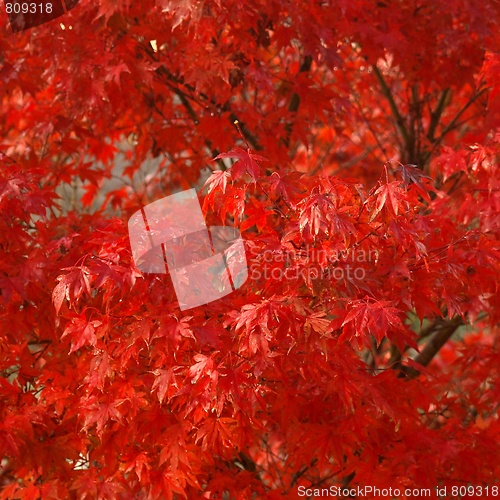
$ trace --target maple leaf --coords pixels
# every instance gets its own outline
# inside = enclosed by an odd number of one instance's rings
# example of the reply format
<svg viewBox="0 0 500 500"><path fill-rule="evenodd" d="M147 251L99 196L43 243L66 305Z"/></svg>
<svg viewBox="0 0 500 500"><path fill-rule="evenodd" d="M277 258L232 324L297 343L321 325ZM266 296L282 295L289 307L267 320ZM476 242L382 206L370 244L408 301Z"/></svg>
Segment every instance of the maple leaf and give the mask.
<svg viewBox="0 0 500 500"><path fill-rule="evenodd" d="M293 208L294 204L292 200L292 196L294 196L300 192L300 189L293 183L289 182L288 176L287 178L282 177L278 172L273 172L270 177L269 181L272 192L277 196L282 198L289 204L290 204ZM295 173L295 177L296 176L301 174ZM293 177L293 174L290 175Z"/></svg>
<svg viewBox="0 0 500 500"><path fill-rule="evenodd" d="M214 369L214 362L212 356L218 351L216 351L210 358L202 354L198 354L194 356L195 364L190 367L189 371L189 375L192 379L192 383L196 383L202 376L206 375L211 377Z"/></svg>
<svg viewBox="0 0 500 500"><path fill-rule="evenodd" d="M176 423L169 427L169 433L162 441L162 447L159 459L159 464L162 465L168 463L173 473L176 473L180 463L188 466L190 458L186 446L187 427L185 423Z"/></svg>
<svg viewBox="0 0 500 500"><path fill-rule="evenodd" d="M481 75L485 80L492 87L489 97L492 102L496 96L500 93L500 86L498 83L500 80L500 57L498 53L486 52L484 61L483 66L481 70Z"/></svg>
<svg viewBox="0 0 500 500"><path fill-rule="evenodd" d="M427 179L432 180L430 176L425 175L424 172L415 165L408 164L406 165L400 165L398 169L402 174L404 184L408 187L412 182L415 184L419 192L426 200L430 200L428 192L425 186L422 181L422 179Z"/></svg>
<svg viewBox="0 0 500 500"><path fill-rule="evenodd" d="M121 405L126 401L123 399L115 399L113 394L108 394L99 399L95 396L89 397L83 404L85 412L83 427L87 429L94 424L96 425L97 434L102 434L105 426L111 420L122 422L122 415L118 408Z"/></svg>
<svg viewBox="0 0 500 500"><path fill-rule="evenodd" d="M379 213L384 209L390 214L394 216L398 215L400 208L401 201L406 200L406 196L404 192L401 188L399 182L395 181L381 185L373 194L376 198L375 208L371 216L371 220L374 220Z"/></svg>
<svg viewBox="0 0 500 500"><path fill-rule="evenodd" d="M267 226L267 220L268 216L272 214L272 210L266 210L265 206L262 203L252 198L250 200L249 206L247 206L245 212L249 216L242 223L240 227L240 231L244 231L249 228L255 225L258 231L263 231L261 230Z"/></svg>
<svg viewBox="0 0 500 500"><path fill-rule="evenodd" d="M113 372L109 362L109 355L105 350L103 353L95 357L92 361L90 367L90 372L87 376L85 380L88 383L89 387L97 387L102 391L104 388L105 380L112 375ZM95 343L96 341L95 336L89 339ZM93 325L94 328L97 325ZM66 329L65 332L66 335Z"/></svg>
<svg viewBox="0 0 500 500"><path fill-rule="evenodd" d="M222 446L231 446L233 438L233 430L237 423L235 419L224 417L219 418L207 418L198 431L196 435L196 441L202 441L202 451L217 449Z"/></svg>
<svg viewBox="0 0 500 500"><path fill-rule="evenodd" d="M108 80L114 81L117 85L119 87L121 87L121 77L123 73L131 73L126 63L122 62L121 61L118 65L110 67L108 74L106 78Z"/></svg>
<svg viewBox="0 0 500 500"><path fill-rule="evenodd" d="M133 459L128 462L128 467L124 470L128 473L133 471L137 476L140 482L144 471L146 473L145 476L147 479L149 476L148 472L150 469L149 461L147 455L143 452L139 452Z"/></svg>
<svg viewBox="0 0 500 500"><path fill-rule="evenodd" d="M261 168L258 162L269 161L260 155L254 154L251 149L244 150L238 146L227 153L222 153L215 157L214 160L221 159L237 159L230 168L231 176L236 180L238 179L246 172L255 180L261 176Z"/></svg>
<svg viewBox="0 0 500 500"><path fill-rule="evenodd" d="M305 322L304 327L310 331L318 332L321 335L328 335L331 331L331 321L325 318L325 312L316 312L308 315Z"/></svg>
<svg viewBox="0 0 500 500"><path fill-rule="evenodd" d="M324 219L320 209L318 205L311 201L308 206L303 209L302 214L299 221L299 227L302 233L307 227L312 235L317 236L320 230L322 223Z"/></svg>
<svg viewBox="0 0 500 500"><path fill-rule="evenodd" d="M398 309L391 306L390 301L375 301L366 299L353 302L350 306L350 310L343 319L340 325L343 330L343 335L348 338L357 337L366 338L366 334L373 334L379 344L383 337L387 335L390 328L397 330L403 330L403 325L400 317L401 313ZM333 322L332 327L335 328L339 321L338 319Z"/></svg>
<svg viewBox="0 0 500 500"><path fill-rule="evenodd" d="M352 234L353 236L357 233L356 229L354 225L354 221L353 217L349 214L350 210L350 207L341 207L338 209L333 208L328 214L326 218L330 223L330 230L332 234L341 235L344 242L346 245Z"/></svg>
<svg viewBox="0 0 500 500"><path fill-rule="evenodd" d="M256 325L259 312L258 308L252 304L247 304L242 307L241 312L238 317L237 321L235 325L235 330L237 331L245 325L245 329L250 332Z"/></svg>
<svg viewBox="0 0 500 500"><path fill-rule="evenodd" d="M120 494L124 492L124 487L118 482L113 478L109 478L105 481L100 483L98 487L97 498L117 498Z"/></svg>
<svg viewBox="0 0 500 500"><path fill-rule="evenodd" d="M97 337L95 333L97 328L103 325L103 322L99 320L87 320L85 312L73 317L66 327L60 339L62 339L68 335L71 337L71 348L69 352L70 354L75 351L86 345L96 346L97 341Z"/></svg>
<svg viewBox="0 0 500 500"><path fill-rule="evenodd" d="M155 379L151 389L153 391L157 388L157 395L158 399L161 404L164 400L168 390L170 387L178 388L175 376L176 372L175 366L166 370L162 369L158 369L154 371Z"/></svg>
<svg viewBox="0 0 500 500"><path fill-rule="evenodd" d="M165 0L161 3L164 5L163 11L165 12L172 13L173 20L172 25L172 30L179 26L184 20L191 19L192 23L197 23L200 19L203 11L204 1L200 0Z"/></svg>
<svg viewBox="0 0 500 500"><path fill-rule="evenodd" d="M56 314L58 314L65 298L71 305L80 298L85 291L87 295L90 295L91 280L94 278L90 270L87 266L81 266L79 267L65 268L64 270L70 271L68 274L59 276L57 279L59 282L54 289L52 295L53 302L56 310Z"/></svg>
<svg viewBox="0 0 500 500"><path fill-rule="evenodd" d="M211 175L205 182L204 187L208 185L208 194L212 193L216 189L220 187L223 193L225 193L228 180L231 178L230 172L226 171L219 170L215 170Z"/></svg>
<svg viewBox="0 0 500 500"><path fill-rule="evenodd" d="M446 180L452 175L456 172L465 171L467 170L466 151L461 150L457 151L453 150L453 148L447 146L443 146L441 154L435 159L435 164L439 166L443 175L443 179Z"/></svg>

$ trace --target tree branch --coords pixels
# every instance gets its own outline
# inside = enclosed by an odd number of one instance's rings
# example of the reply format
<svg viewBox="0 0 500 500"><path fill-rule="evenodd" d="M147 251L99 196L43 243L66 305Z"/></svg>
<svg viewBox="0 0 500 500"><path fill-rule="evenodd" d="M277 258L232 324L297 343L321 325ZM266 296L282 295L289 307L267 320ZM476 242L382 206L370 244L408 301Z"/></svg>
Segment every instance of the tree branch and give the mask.
<svg viewBox="0 0 500 500"><path fill-rule="evenodd" d="M457 113L447 126L445 127L439 136L434 141L431 150L427 152L424 158L425 162L427 162L435 150L441 143L444 137L452 130L457 127L460 118L471 105L489 89L484 87L481 91L475 92L459 111ZM462 124L463 122L459 122Z"/></svg>
<svg viewBox="0 0 500 500"><path fill-rule="evenodd" d="M390 89L377 66L373 64L373 70L376 77L381 87L382 93L387 100L389 104L392 114L396 122L396 125L402 136L405 143L406 148L409 152L411 144L411 137L409 132L405 125L403 118L400 113L394 99Z"/></svg>
<svg viewBox="0 0 500 500"><path fill-rule="evenodd" d="M435 108L431 113L431 119L427 135L427 137L432 143L434 140L434 135L440 120L442 114L446 106L449 102L450 93L450 89L448 88L442 92L439 100Z"/></svg>
<svg viewBox="0 0 500 500"><path fill-rule="evenodd" d="M197 126L199 119L190 103L190 100L204 109L210 109L209 104L219 112L228 112L231 123L238 121L241 129L244 135L247 140L255 150L263 150L256 136L249 131L238 117L231 109L229 101L219 105L203 93L196 93L200 100L193 95L196 91L194 87L184 82L182 78L178 78L167 69L165 65L161 65L155 70L156 75L165 77L161 81L169 87L179 98L190 117ZM152 60L156 62L161 62L155 53L152 47L141 45L141 47ZM183 91L179 86L184 87L188 92Z"/></svg>
<svg viewBox="0 0 500 500"><path fill-rule="evenodd" d="M467 109L482 95L489 89L484 88L480 91L475 93L471 97L463 107L459 110L455 116L451 121L444 129L440 136L435 140L438 145L446 135L453 129L460 118Z"/></svg>
<svg viewBox="0 0 500 500"><path fill-rule="evenodd" d="M386 161L390 161L386 151L381 141L364 112L358 95L344 73L342 73L347 86L349 87L351 97L353 97L354 101L363 120L367 128L373 136L378 147L384 156Z"/></svg>
<svg viewBox="0 0 500 500"><path fill-rule="evenodd" d="M295 113L298 111L300 104L300 97L297 92L294 92L291 98L288 108L289 113ZM306 55L299 69L299 74L310 70L312 63L312 58L310 55ZM285 128L286 136L284 142L285 146L288 148L290 143L291 135L293 128L293 121L291 120L286 124Z"/></svg>
<svg viewBox="0 0 500 500"><path fill-rule="evenodd" d="M453 319L444 321L441 319L436 320L432 325L422 331L420 337L423 338L435 334L427 343L422 351L417 356L414 361L424 367L429 365L432 360L457 329L464 324L463 319L459 316L455 316ZM415 368L407 366L399 366L402 372L410 378L414 378L418 376L420 372Z"/></svg>

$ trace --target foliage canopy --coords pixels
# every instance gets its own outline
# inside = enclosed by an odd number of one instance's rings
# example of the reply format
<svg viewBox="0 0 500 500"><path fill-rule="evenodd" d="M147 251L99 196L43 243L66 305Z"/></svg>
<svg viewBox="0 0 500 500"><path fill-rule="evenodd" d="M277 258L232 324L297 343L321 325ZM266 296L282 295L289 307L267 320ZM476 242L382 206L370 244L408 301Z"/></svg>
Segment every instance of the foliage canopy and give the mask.
<svg viewBox="0 0 500 500"><path fill-rule="evenodd" d="M288 0L153 0L149 2L81 0L75 8L55 21L0 40L1 113L0 234L0 499L93 499L296 498L299 486L314 488L333 486L430 487L459 485L494 486L500 477L499 458L500 184L498 164L500 143L500 4L494 0L322 1ZM127 231L127 217L153 200L198 186L207 222L239 228L246 244L250 275L246 284L227 298L181 313L168 275L141 274L133 265Z"/></svg>

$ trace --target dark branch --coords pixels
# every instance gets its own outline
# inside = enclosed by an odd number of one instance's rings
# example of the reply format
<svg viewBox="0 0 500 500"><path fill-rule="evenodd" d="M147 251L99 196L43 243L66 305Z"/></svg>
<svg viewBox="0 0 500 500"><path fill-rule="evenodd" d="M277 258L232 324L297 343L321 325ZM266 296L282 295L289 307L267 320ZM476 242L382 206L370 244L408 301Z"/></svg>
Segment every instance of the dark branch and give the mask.
<svg viewBox="0 0 500 500"><path fill-rule="evenodd" d="M427 137L432 143L434 140L434 135L441 118L441 116L446 106L449 102L450 91L449 87L442 92L439 100L437 104L435 109L431 113L431 119L427 135Z"/></svg>
<svg viewBox="0 0 500 500"><path fill-rule="evenodd" d="M402 116L401 115L392 94L390 89L377 66L373 64L373 69L374 73L378 80L381 87L382 93L387 100L389 104L392 114L396 122L397 129L399 130L403 138L407 151L411 150L411 138Z"/></svg>
<svg viewBox="0 0 500 500"><path fill-rule="evenodd" d="M288 108L289 113L295 113L298 111L300 104L300 97L298 93L294 92L291 98ZM299 69L299 74L310 70L312 63L312 57L309 55L304 57L304 60ZM286 147L289 147L289 145L293 128L293 122L292 120L287 123L285 127L286 137L284 142Z"/></svg>
<svg viewBox="0 0 500 500"><path fill-rule="evenodd" d="M414 361L424 367L429 365L432 360L458 328L464 324L463 320L460 316L456 316L450 320L445 320L439 319L427 328L422 331L420 336L421 338L433 335L433 336L427 343L422 351L417 356ZM410 378L414 378L418 376L420 372L416 369L412 367L398 365L402 372Z"/></svg>

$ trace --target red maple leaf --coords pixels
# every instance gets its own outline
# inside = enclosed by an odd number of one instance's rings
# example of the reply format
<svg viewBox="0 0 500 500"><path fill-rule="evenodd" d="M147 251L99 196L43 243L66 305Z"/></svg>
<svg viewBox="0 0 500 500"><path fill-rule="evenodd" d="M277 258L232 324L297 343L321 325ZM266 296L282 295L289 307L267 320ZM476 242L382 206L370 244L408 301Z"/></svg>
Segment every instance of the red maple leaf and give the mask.
<svg viewBox="0 0 500 500"><path fill-rule="evenodd" d="M230 169L231 174L234 179L238 179L247 172L254 180L260 177L262 169L258 162L267 161L267 159L259 155L252 153L251 149L244 150L238 146L227 153L222 153L215 157L214 160L221 159L237 159L231 166Z"/></svg>

